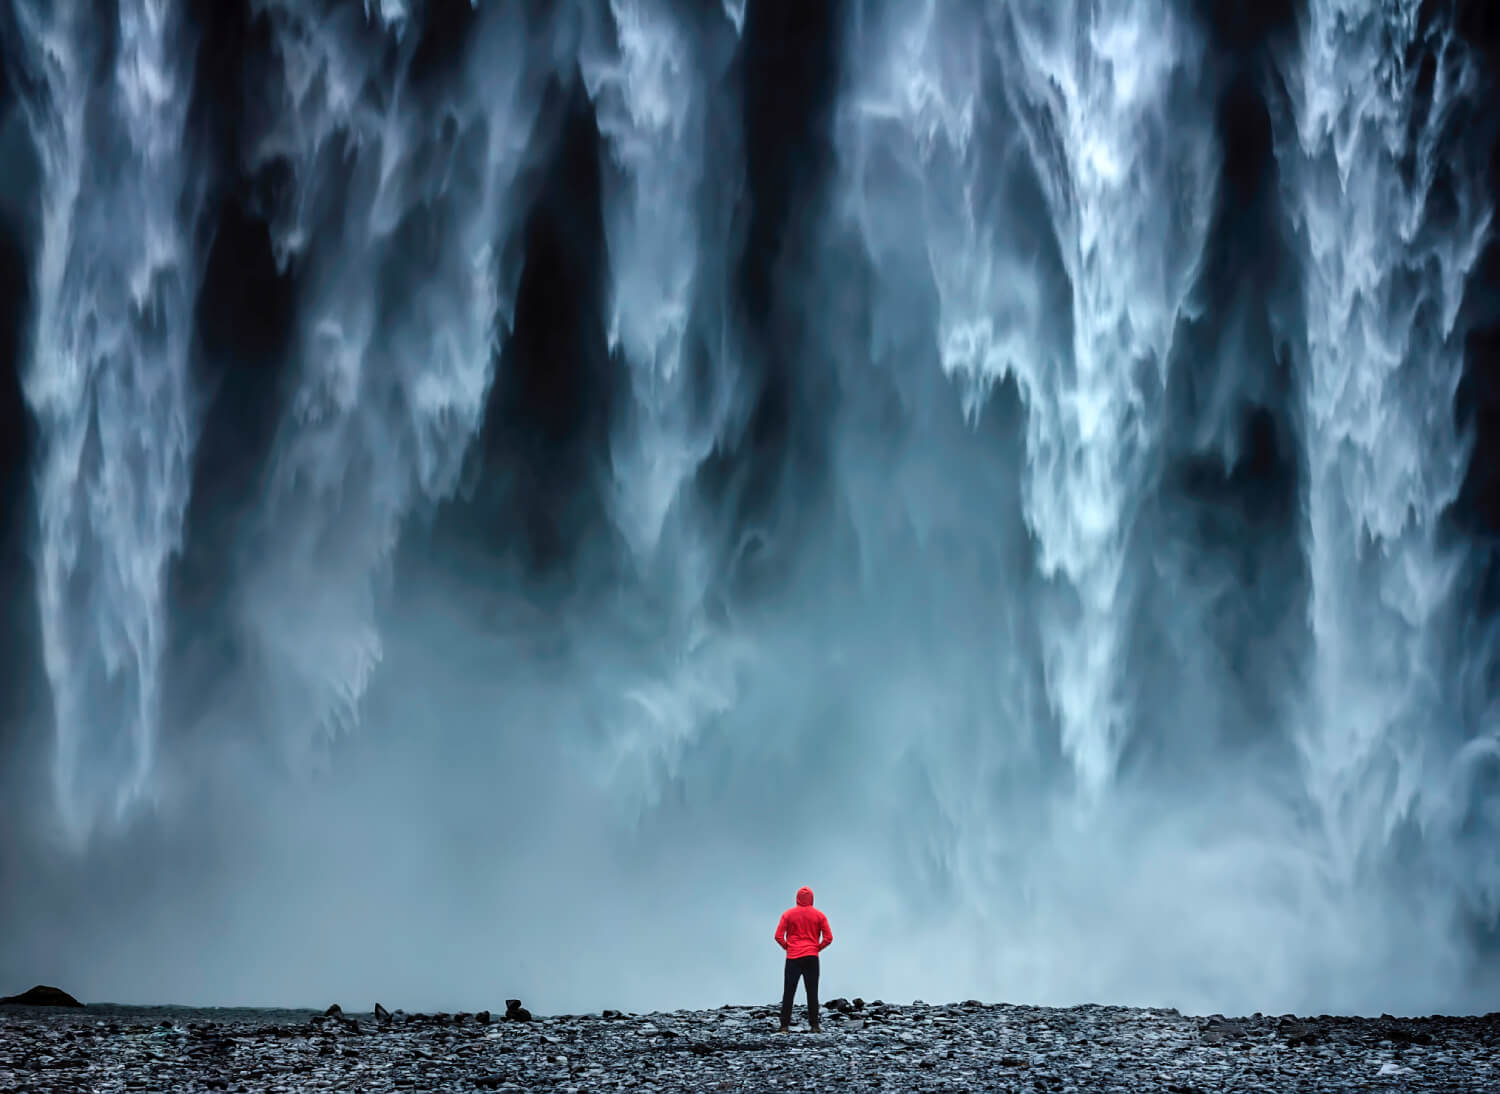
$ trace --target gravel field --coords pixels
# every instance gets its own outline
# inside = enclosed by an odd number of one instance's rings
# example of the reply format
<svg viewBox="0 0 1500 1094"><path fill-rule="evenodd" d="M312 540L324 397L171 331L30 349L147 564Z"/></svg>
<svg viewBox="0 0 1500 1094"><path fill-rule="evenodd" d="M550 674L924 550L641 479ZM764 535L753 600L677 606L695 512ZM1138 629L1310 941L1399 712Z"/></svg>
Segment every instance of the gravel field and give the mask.
<svg viewBox="0 0 1500 1094"><path fill-rule="evenodd" d="M729 1006L710 1011L533 1017L517 1002L495 1015L367 1013L90 1006L83 1009L0 1008L0 1091L19 1092L625 1090L648 1091L1171 1091L1500 1091L1500 1014L1472 1018L1190 1017L1168 1010L1089 1006L1064 1009L972 1003L935 1005L833 1000L827 1007L820 1034L810 1033L800 1004L791 1035L780 1035L772 1006Z"/></svg>

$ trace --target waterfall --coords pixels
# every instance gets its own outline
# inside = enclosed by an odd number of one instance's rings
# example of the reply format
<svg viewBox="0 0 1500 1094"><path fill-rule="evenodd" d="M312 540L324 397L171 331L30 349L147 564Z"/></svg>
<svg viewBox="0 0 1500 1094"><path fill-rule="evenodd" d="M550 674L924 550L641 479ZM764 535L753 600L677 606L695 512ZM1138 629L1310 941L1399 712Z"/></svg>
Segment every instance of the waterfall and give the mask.
<svg viewBox="0 0 1500 1094"><path fill-rule="evenodd" d="M1473 62L1441 14L1425 22L1418 2L1383 6L1318 0L1310 5L1300 54L1285 65L1290 104L1278 153L1302 255L1307 326L1301 393L1306 465L1306 549L1312 580L1309 620L1316 651L1300 740L1310 792L1320 808L1336 867L1350 877L1372 866L1404 819L1430 816L1451 791L1446 771L1463 741L1480 727L1465 726L1461 694L1443 674L1457 633L1454 598L1467 559L1463 545L1444 541L1441 519L1457 497L1469 461L1451 409L1464 363L1460 306L1490 230L1493 208L1454 131L1465 102L1481 92Z"/></svg>
<svg viewBox="0 0 1500 1094"><path fill-rule="evenodd" d="M1143 491L1143 463L1154 442L1171 342L1197 272L1215 196L1217 159L1212 116L1197 84L1202 57L1192 26L1167 4L939 4L863 5L863 28L849 47L858 80L849 140L854 192L887 184L874 173L887 155L913 177L912 194L926 220L926 251L939 299L938 331L942 368L961 385L967 413L978 416L987 391L1007 376L1018 383L1027 407L1026 517L1038 544L1040 572L1057 586L1043 638L1049 693L1066 749L1086 789L1106 786L1129 728L1118 688L1128 614L1123 576L1133 515ZM1021 224L1014 177L1021 157L1044 196L1054 238L1040 242ZM891 232L906 230L893 203L872 212L862 196L854 198L871 251L881 253ZM1059 262L1067 284L1067 314L1058 314L1046 281L1048 260Z"/></svg>
<svg viewBox="0 0 1500 1094"><path fill-rule="evenodd" d="M160 666L165 639L163 597L167 561L180 544L198 422L191 377L191 323L201 264L196 234L203 187L184 137L193 71L193 38L180 5L170 0L124 0L115 27L99 26L92 4L65 2L18 4L11 47L27 75L23 112L37 147L43 177L30 360L24 390L40 434L38 578L44 651L56 712L55 790L63 824L75 836L83 836L97 818L117 817L150 793L159 735Z"/></svg>
<svg viewBox="0 0 1500 1094"><path fill-rule="evenodd" d="M736 38L730 31L744 20L732 10L702 33L666 0L611 0L608 18L581 59L584 78L614 167L603 198L613 298L607 328L611 351L621 354L631 377L635 411L614 442L616 521L638 557L652 555L670 509L716 439L733 379L714 377L713 408L699 419L692 401L689 330L695 319L715 364L724 365L728 217L722 207L725 193L732 193L735 155L713 128L722 116L716 99ZM716 145L718 163L710 163L710 147Z"/></svg>
<svg viewBox="0 0 1500 1094"><path fill-rule="evenodd" d="M352 6L258 0L252 8L272 21L275 57L269 127L254 137L250 166L286 165L291 181L272 218L281 261L297 265L304 289L295 339L297 385L276 443L261 518L272 551L252 562L243 602L244 619L270 661L286 722L304 732L357 724L359 704L382 655L376 588L412 507L452 493L467 446L479 428L497 354L513 308L515 272L503 266L501 252L517 222L510 189L524 163L548 70L547 26L532 26L518 5L488 5L476 18L472 41L447 80L423 83L413 66L420 39L405 4L381 4L374 17Z"/></svg>
<svg viewBox="0 0 1500 1094"><path fill-rule="evenodd" d="M1495 439L1497 57L1469 8L1401 0L1229 5L1150 0L233 0L207 6L157 0L17 0L0 8L0 244L30 271L17 377L32 421L31 492L9 527L30 535L39 632L5 683L51 701L0 720L4 784L0 890L37 894L0 915L0 969L36 963L95 998L224 1002L391 997L479 1010L504 982L543 1010L709 1005L752 995L765 972L767 908L805 881L828 902L863 995L1144 1003L1214 1011L1482 1009L1493 996L1500 917L1495 516L1488 468Z"/></svg>

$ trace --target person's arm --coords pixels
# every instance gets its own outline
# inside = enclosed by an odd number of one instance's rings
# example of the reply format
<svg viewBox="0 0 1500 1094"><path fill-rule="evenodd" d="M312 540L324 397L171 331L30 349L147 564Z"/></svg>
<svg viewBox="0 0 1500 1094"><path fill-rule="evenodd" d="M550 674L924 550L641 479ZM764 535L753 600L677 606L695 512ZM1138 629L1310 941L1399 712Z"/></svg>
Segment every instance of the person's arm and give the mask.
<svg viewBox="0 0 1500 1094"><path fill-rule="evenodd" d="M786 940L786 916L784 912L779 921L774 935L774 939L783 950L788 950L788 944Z"/></svg>
<svg viewBox="0 0 1500 1094"><path fill-rule="evenodd" d="M818 947L819 953L833 943L833 934L831 930L831 926L825 914L822 917L820 925L820 939Z"/></svg>

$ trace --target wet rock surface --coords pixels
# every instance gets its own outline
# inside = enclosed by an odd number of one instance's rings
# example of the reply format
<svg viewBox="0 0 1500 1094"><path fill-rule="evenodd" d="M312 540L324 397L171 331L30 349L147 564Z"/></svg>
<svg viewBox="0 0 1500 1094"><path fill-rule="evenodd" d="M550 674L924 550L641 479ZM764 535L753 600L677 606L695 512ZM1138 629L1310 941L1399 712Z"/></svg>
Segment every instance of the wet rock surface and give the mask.
<svg viewBox="0 0 1500 1094"><path fill-rule="evenodd" d="M91 1006L82 1011L9 1008L0 1013L0 1092L247 1091L782 1091L786 1090L1124 1092L1500 1090L1500 1014L1465 1018L1189 1017L1170 1011L1091 1006L1063 1009L971 1003L905 1006L832 1000L817 1034L809 1033L799 1004L791 1035L778 1034L776 1010L768 1006L636 1015L612 1010L596 1015L511 1017L523 1007L507 1003L507 1021L466 1014L410 1015L380 1007L372 1013L164 1009Z"/></svg>

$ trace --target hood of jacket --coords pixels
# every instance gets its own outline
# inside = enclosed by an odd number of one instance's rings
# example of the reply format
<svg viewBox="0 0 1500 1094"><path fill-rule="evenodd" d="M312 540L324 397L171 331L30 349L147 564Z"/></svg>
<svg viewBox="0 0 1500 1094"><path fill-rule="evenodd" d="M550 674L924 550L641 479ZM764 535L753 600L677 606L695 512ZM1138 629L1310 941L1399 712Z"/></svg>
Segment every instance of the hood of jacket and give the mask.
<svg viewBox="0 0 1500 1094"><path fill-rule="evenodd" d="M814 895L810 887L804 886L798 889L796 896L796 902L798 906L805 907L809 907L813 905Z"/></svg>

